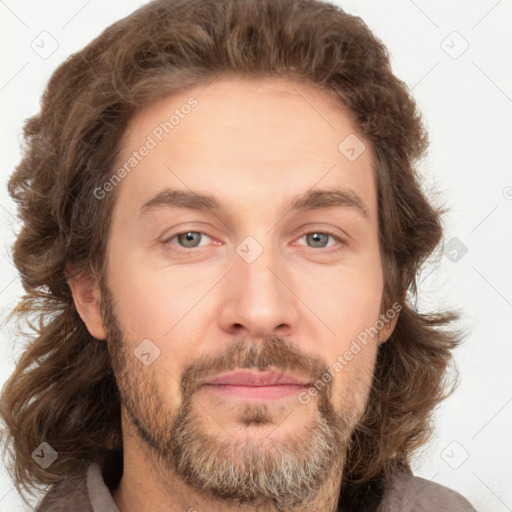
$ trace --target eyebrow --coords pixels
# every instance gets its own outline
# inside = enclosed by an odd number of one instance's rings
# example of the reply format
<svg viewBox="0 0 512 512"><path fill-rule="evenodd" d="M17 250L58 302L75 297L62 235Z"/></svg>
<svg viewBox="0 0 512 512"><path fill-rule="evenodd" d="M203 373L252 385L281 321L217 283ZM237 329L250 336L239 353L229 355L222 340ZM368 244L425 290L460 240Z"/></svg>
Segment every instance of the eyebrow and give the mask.
<svg viewBox="0 0 512 512"><path fill-rule="evenodd" d="M190 209L202 211L206 210L217 211L227 210L228 206L226 202L218 199L211 195L205 194L195 193L191 191L172 189L167 188L158 193L142 205L140 209L141 216L146 215L155 210L163 207L172 208ZM289 209L296 211L305 211L325 208L348 207L353 209L358 212L367 220L369 220L369 211L359 196L353 190L331 189L325 189L323 190L311 190L302 195L294 197Z"/></svg>

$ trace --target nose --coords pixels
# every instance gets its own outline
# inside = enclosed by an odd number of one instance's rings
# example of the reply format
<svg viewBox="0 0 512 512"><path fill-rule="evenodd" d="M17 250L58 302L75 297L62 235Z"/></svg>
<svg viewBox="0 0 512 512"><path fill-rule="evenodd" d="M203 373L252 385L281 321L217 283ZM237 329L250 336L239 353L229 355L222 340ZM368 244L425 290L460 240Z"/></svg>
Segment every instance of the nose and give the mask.
<svg viewBox="0 0 512 512"><path fill-rule="evenodd" d="M253 339L262 339L268 336L275 335L285 336L296 330L300 301L293 291L292 277L289 270L276 252L264 247L262 253L253 261L244 258L236 252L233 257L234 268L230 271L224 284L224 297L219 319L222 329L234 335L246 336Z"/></svg>

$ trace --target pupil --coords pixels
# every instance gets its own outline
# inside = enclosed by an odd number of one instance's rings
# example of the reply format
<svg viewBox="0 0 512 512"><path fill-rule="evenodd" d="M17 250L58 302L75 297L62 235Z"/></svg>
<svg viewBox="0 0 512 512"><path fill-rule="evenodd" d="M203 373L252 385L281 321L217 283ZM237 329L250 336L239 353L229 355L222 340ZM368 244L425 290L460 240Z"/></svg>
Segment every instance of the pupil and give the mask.
<svg viewBox="0 0 512 512"><path fill-rule="evenodd" d="M319 237L326 236L322 233L312 233L314 234L310 235L313 239L313 241L316 245L319 241ZM322 247L325 245L320 243L320 246Z"/></svg>
<svg viewBox="0 0 512 512"><path fill-rule="evenodd" d="M197 238L199 235L199 233L192 232L188 232L184 234L185 238L185 244L187 247L194 246L196 245L193 242L194 242L194 238L198 239ZM186 245L190 242L192 242L193 243L190 245Z"/></svg>

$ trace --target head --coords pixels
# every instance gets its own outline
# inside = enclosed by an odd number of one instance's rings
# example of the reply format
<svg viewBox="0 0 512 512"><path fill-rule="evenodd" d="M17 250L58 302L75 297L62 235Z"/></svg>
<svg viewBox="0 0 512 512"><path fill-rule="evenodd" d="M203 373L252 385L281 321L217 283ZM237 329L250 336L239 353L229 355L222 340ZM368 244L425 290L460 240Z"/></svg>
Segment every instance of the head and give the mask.
<svg viewBox="0 0 512 512"><path fill-rule="evenodd" d="M442 240L441 213L426 199L414 166L427 149L427 136L415 104L404 83L392 74L386 49L361 20L332 5L310 0L154 1L112 26L54 72L44 96L41 112L25 124L25 155L8 183L23 225L12 250L26 293L15 311L25 318L38 317L35 335L3 389L1 408L11 460L11 473L20 490L55 482L81 472L90 461L99 462L107 475L113 459L124 451L123 433L130 432L147 448L155 465L212 494L246 501L283 496L283 506L306 501L329 474L339 474L343 502L349 503L359 485L387 481L429 437L431 412L447 393L444 376L458 335L439 328L457 319L453 312L418 313L413 305L418 271ZM207 381L233 369L286 371L308 383L285 401L240 401L213 393ZM30 455L45 440L60 454L50 466L42 469Z"/></svg>

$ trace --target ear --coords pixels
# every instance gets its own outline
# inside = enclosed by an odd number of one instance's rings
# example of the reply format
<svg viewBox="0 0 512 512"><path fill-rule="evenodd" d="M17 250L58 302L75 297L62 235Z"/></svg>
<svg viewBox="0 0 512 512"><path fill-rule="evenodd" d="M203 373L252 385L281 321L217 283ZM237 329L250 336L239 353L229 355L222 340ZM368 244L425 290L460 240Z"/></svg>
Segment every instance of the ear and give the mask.
<svg viewBox="0 0 512 512"><path fill-rule="evenodd" d="M386 321L385 316L384 317L384 326L379 332L378 339L380 344L381 344L387 341L393 332L396 326L397 321L400 313L396 311L394 317Z"/></svg>
<svg viewBox="0 0 512 512"><path fill-rule="evenodd" d="M80 272L74 271L74 269L68 268L68 276L67 280L71 290L75 306L79 315L90 333L94 338L102 340L106 339L106 330L103 324L100 307L101 295L97 280L89 275L84 271Z"/></svg>

